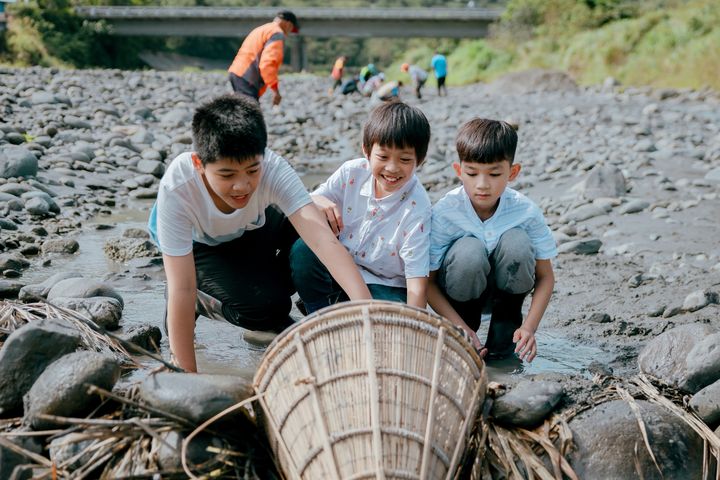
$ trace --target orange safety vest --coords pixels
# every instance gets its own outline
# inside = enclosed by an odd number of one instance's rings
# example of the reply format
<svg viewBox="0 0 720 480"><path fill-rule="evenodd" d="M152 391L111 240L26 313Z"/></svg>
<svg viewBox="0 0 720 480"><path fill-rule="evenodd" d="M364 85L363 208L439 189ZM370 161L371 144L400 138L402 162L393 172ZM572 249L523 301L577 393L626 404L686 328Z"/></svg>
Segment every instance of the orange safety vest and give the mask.
<svg viewBox="0 0 720 480"><path fill-rule="evenodd" d="M284 33L278 23L272 22L256 28L246 37L228 71L238 77L239 83L244 87L242 92L257 98L261 97L268 87L277 90L279 81L278 72L283 60Z"/></svg>

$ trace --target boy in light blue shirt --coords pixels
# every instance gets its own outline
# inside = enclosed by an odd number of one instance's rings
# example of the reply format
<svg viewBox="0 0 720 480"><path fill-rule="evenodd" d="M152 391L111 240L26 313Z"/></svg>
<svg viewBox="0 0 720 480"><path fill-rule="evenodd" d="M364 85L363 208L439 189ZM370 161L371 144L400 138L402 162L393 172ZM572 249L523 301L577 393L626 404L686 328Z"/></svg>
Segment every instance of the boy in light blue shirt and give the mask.
<svg viewBox="0 0 720 480"><path fill-rule="evenodd" d="M513 163L517 144L517 132L505 122L477 118L461 126L456 142L459 162L452 165L463 185L449 192L433 207L430 255L430 280L428 288L428 300L431 307L466 331L481 355L489 354L490 358L502 358L516 352L521 359L532 361L537 353L535 334L552 294L554 277L551 261L557 254L556 243L538 206L525 196L507 186L520 172L520 164ZM492 314L486 345L482 346L476 335L484 305L492 301ZM523 322L522 308L525 296L533 290L532 301L527 316Z"/></svg>

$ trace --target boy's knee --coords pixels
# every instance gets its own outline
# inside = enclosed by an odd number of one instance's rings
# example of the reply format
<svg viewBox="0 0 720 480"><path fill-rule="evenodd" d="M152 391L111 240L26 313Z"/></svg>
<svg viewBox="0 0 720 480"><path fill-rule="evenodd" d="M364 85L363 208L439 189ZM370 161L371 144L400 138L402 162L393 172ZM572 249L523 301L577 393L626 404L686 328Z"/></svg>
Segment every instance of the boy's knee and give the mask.
<svg viewBox="0 0 720 480"><path fill-rule="evenodd" d="M294 242L291 248L289 258L293 275L308 270L319 261L314 253L301 238Z"/></svg>
<svg viewBox="0 0 720 480"><path fill-rule="evenodd" d="M487 250L483 241L474 237L464 237L455 241L448 251L441 267L441 283L449 297L457 301L463 302L479 298L487 287L487 278L491 269L487 254Z"/></svg>
<svg viewBox="0 0 720 480"><path fill-rule="evenodd" d="M497 288L503 291L515 294L526 293L534 287L534 276L536 263L535 252L529 237L525 231L519 228L513 228L502 235L494 253L495 277Z"/></svg>

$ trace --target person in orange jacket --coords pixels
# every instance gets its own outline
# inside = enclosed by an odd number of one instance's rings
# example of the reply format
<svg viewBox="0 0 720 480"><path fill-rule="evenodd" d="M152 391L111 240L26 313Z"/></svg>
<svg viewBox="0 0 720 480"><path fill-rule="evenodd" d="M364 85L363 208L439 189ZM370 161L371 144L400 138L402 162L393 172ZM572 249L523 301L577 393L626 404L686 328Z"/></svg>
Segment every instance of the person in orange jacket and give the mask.
<svg viewBox="0 0 720 480"><path fill-rule="evenodd" d="M283 55L284 41L287 34L299 32L299 23L294 13L287 10L279 11L273 21L256 28L245 38L234 60L228 70L230 83L235 92L252 97L257 100L270 88L273 92L273 105L279 105L283 96L280 95L278 73L283 61Z"/></svg>

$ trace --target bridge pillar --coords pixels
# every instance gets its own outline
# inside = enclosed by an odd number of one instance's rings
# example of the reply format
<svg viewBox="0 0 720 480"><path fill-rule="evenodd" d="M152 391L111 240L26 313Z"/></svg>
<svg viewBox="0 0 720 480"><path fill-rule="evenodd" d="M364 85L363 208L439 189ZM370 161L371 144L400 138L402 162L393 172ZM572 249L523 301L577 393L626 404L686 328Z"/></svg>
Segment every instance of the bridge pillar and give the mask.
<svg viewBox="0 0 720 480"><path fill-rule="evenodd" d="M298 72L306 68L307 64L306 59L306 47L304 37L300 36L290 37L290 49L291 47L290 58L291 66L294 71Z"/></svg>

